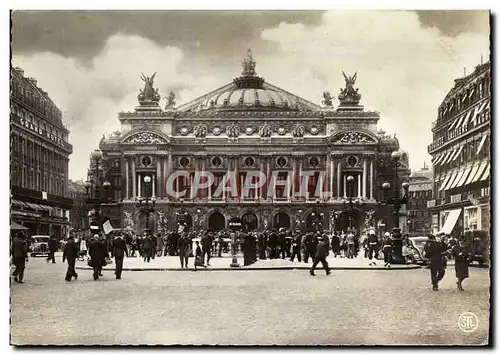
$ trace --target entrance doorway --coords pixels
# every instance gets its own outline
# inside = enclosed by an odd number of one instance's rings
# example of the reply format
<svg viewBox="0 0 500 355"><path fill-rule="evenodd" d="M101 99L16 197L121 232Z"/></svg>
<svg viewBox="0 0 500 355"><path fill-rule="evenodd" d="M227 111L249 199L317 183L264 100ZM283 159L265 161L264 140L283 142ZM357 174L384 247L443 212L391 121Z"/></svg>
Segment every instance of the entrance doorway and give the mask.
<svg viewBox="0 0 500 355"><path fill-rule="evenodd" d="M250 212L246 212L241 218L243 223L243 229L248 232L248 231L252 231L257 229L258 227L258 222L257 217L254 213Z"/></svg>
<svg viewBox="0 0 500 355"><path fill-rule="evenodd" d="M287 213L281 212L274 216L273 227L276 229L284 228L289 229L290 227L290 218Z"/></svg>
<svg viewBox="0 0 500 355"><path fill-rule="evenodd" d="M208 225L209 229L215 231L217 231L225 229L226 223L224 215L221 213L216 211L211 214L209 218Z"/></svg>
<svg viewBox="0 0 500 355"><path fill-rule="evenodd" d="M343 231L347 231L348 228L354 228L359 234L361 225L360 210L356 209L354 210L344 210L341 214L338 223L339 230Z"/></svg>

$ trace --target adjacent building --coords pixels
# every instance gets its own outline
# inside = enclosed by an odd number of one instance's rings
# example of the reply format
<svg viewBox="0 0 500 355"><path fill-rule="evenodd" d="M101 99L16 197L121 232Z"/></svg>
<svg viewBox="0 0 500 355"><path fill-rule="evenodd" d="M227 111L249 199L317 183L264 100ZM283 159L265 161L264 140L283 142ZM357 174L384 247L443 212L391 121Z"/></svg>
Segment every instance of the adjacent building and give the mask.
<svg viewBox="0 0 500 355"><path fill-rule="evenodd" d="M433 192L433 171L425 165L422 169L412 172L409 178L409 183L410 183L408 196L409 198L407 208L407 232L412 236L425 236L432 233L432 216L427 206L428 201L432 200Z"/></svg>
<svg viewBox="0 0 500 355"><path fill-rule="evenodd" d="M138 97L138 104L133 112L122 112L117 115L122 129L102 138L99 145L102 155L97 166L103 168L96 175L91 165L88 178L102 187L107 180L111 186L106 193L107 203L102 205L101 217L110 220L113 227L129 228L138 232L146 228L146 220L137 203L147 197L156 199L155 212L150 215L148 228L157 231L176 228L176 220L183 215L189 227L217 230L227 228L230 218L240 217L246 230L258 230L274 228L298 228L345 229L350 225L358 230L365 228L366 224L381 225L388 229L393 227L391 209L379 203L383 197L382 184L386 181L394 182L396 168L401 182L409 177L408 156L405 152L398 166L391 159L391 153L400 149L398 139L377 128L380 112L366 110L360 103L361 96L354 86L356 77L344 75L347 87L340 89L339 104L334 106L333 99L328 92L324 93L322 105L308 101L267 82L255 73L256 64L249 51L244 61L242 74L226 85L176 108L174 93L169 94L165 109L159 106L160 94L153 87L153 77L141 77L145 84ZM290 196L282 185L273 191L267 190L273 173L281 184L291 175L290 188L295 195L301 190L299 177L307 172L311 174L307 188L311 197ZM265 186L250 189L245 196L243 186L247 175L262 172L267 177ZM214 174L214 183L209 187L195 191L191 190L196 174L208 171ZM235 173L236 190L218 195L216 191L227 173ZM182 171L187 172L173 181L174 194L169 194L167 188L168 178ZM346 213L349 197L358 204L354 212ZM321 186L319 195L314 192Z"/></svg>
<svg viewBox="0 0 500 355"><path fill-rule="evenodd" d="M455 85L446 96L439 108L437 120L432 124L433 142L428 148L428 152L432 155L434 173L433 182L433 199L428 202L428 207L432 211L433 231L458 235L468 230L480 229L490 231L490 197L491 163L490 156L491 128L490 124L491 114L491 66L488 62L477 66L471 74L455 80Z"/></svg>
<svg viewBox="0 0 500 355"><path fill-rule="evenodd" d="M13 68L11 72L11 85L10 102L11 106L10 121L10 149L11 215L12 220L28 228L31 235L36 234L55 235L59 237L66 236L69 231L69 211L72 206L72 201L68 196L67 184L68 180L68 168L69 156L72 152L72 145L68 143L68 130L63 124L61 111L50 98L48 94L38 86L36 79L26 77L22 68Z"/></svg>

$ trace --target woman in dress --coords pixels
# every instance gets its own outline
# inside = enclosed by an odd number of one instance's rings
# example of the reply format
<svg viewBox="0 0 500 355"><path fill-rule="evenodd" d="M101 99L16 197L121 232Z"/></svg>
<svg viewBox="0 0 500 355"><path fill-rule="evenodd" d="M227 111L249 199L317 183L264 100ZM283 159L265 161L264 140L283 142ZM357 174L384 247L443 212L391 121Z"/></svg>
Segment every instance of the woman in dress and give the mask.
<svg viewBox="0 0 500 355"><path fill-rule="evenodd" d="M458 290L463 291L462 283L465 279L469 277L469 249L466 245L463 236L453 248L452 248L451 252L455 260L455 269L457 280L457 286Z"/></svg>
<svg viewBox="0 0 500 355"><path fill-rule="evenodd" d="M404 236L403 234L402 247L402 255L404 259L406 264L411 263L411 244L409 240L409 236L410 235L406 234Z"/></svg>

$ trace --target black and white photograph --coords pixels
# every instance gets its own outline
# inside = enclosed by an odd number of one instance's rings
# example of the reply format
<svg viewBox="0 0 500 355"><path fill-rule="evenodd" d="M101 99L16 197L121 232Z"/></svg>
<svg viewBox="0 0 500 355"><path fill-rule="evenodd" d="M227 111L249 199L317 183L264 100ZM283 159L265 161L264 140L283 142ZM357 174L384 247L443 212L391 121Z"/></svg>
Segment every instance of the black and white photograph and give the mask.
<svg viewBox="0 0 500 355"><path fill-rule="evenodd" d="M14 347L50 345L243 346L486 346L492 344L490 307L492 138L491 131L491 24L495 15L488 10L337 10L317 10L56 10L10 9L10 60L9 241L10 345Z"/></svg>

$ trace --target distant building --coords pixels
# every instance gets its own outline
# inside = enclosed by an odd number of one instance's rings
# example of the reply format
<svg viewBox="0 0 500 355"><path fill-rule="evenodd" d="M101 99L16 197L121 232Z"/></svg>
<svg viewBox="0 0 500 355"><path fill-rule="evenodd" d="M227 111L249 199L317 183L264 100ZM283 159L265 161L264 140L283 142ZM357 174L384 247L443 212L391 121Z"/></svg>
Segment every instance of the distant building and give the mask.
<svg viewBox="0 0 500 355"><path fill-rule="evenodd" d="M432 217L427 207L427 201L432 200L433 192L433 171L425 165L422 169L412 172L409 178L409 183L408 218L407 223L408 233L412 236L424 236L432 232Z"/></svg>
<svg viewBox="0 0 500 355"><path fill-rule="evenodd" d="M69 132L62 122L62 114L46 92L39 87L36 80L24 76L24 71L19 68L14 68L11 72L10 115L10 166L11 198L11 216L12 220L28 228L30 234L53 234L59 237L66 236L69 231L69 211L72 206L72 201L68 196L67 185L69 156L72 152L72 145L68 143L68 136Z"/></svg>
<svg viewBox="0 0 500 355"><path fill-rule="evenodd" d="M70 225L72 230L76 232L81 232L87 230L89 227L89 213L90 209L87 203L87 191L84 185L83 180L75 181L69 180L68 185L68 195L73 201L73 206L70 212Z"/></svg>
<svg viewBox="0 0 500 355"><path fill-rule="evenodd" d="M491 70L490 61L477 67L470 75L455 80L455 85L446 96L439 108L438 119L432 124L433 143L428 147L428 151L432 156L434 170L433 183L433 200L429 201L428 206L432 212L433 224L433 232L451 233L457 235L467 230L479 229L490 230L490 148L491 136L490 123L491 115L490 104Z"/></svg>

